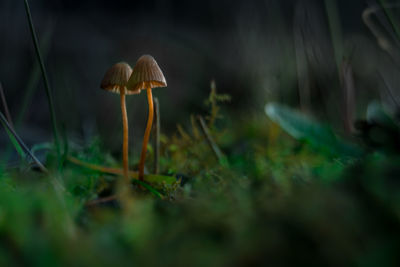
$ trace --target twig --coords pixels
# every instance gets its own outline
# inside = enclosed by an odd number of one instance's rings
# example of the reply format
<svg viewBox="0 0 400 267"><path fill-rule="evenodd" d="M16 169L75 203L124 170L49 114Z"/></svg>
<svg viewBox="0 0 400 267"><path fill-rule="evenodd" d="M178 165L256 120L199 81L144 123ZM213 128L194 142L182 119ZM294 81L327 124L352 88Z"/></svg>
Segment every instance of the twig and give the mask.
<svg viewBox="0 0 400 267"><path fill-rule="evenodd" d="M159 173L159 168L160 148L160 117L159 104L158 97L157 99L155 96L154 101L155 121L153 130L154 132L153 136L154 140L154 149L155 147L154 156L154 173L157 174Z"/></svg>
<svg viewBox="0 0 400 267"><path fill-rule="evenodd" d="M215 142L211 135L207 126L202 116L198 115L197 118L200 124L201 128L202 131L205 136L210 147L214 153L218 161L221 162L225 161L226 157L225 156L222 152L218 146Z"/></svg>
<svg viewBox="0 0 400 267"><path fill-rule="evenodd" d="M1 81L0 83L0 93L4 110L7 120L11 127L12 128L14 129L14 125L12 121L12 120L7 103L6 99L2 85Z"/></svg>
<svg viewBox="0 0 400 267"><path fill-rule="evenodd" d="M0 112L0 119L6 129L7 130L12 134L15 139L24 151L36 164L42 172L47 173L48 173L48 171L44 166L33 154L14 130L10 125L4 116L2 112Z"/></svg>
<svg viewBox="0 0 400 267"><path fill-rule="evenodd" d="M60 155L60 148L57 129L56 117L55 112L52 95L48 78L44 63L42 57L39 46L38 41L33 24L30 10L29 5L27 0L24 0L26 12L33 41L35 49L41 69L44 81L50 112L52 123L54 139L55 144L58 158Z"/></svg>

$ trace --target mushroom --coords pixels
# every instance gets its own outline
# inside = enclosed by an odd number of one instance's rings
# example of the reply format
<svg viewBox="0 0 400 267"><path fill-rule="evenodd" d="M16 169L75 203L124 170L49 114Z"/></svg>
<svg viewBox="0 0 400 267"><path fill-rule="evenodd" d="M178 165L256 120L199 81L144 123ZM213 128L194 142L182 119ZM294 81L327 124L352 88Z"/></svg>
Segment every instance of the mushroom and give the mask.
<svg viewBox="0 0 400 267"><path fill-rule="evenodd" d="M152 88L159 87L166 87L167 85L165 78L162 72L157 63L153 57L149 55L142 55L138 60L134 68L131 76L127 84L127 89L134 91L139 91L143 89L147 89L147 96L149 107L149 111L147 124L142 145L142 148L139 165L139 179L143 181L144 173L144 165L149 138L153 120L154 109L153 104L152 92Z"/></svg>
<svg viewBox="0 0 400 267"><path fill-rule="evenodd" d="M129 177L128 154L128 121L126 107L125 99L125 95L134 94L139 94L141 90L129 90L126 85L129 78L132 72L132 68L128 64L124 62L120 62L115 64L106 72L102 81L100 87L105 90L120 94L121 108L122 113L123 131L123 170L124 176L127 182L129 182Z"/></svg>

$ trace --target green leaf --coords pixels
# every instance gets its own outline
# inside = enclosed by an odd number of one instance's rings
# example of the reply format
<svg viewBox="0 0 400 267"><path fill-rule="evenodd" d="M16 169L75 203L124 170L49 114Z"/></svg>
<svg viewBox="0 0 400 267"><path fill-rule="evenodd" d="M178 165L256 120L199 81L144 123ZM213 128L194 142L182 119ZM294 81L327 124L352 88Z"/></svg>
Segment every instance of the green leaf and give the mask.
<svg viewBox="0 0 400 267"><path fill-rule="evenodd" d="M13 135L6 127L2 120L2 123L5 128L7 134L12 144L20 157L25 160L26 159L25 154L22 148L19 144L15 137Z"/></svg>
<svg viewBox="0 0 400 267"><path fill-rule="evenodd" d="M154 188L148 184L139 180L135 179L132 179L132 182L136 183L144 187L157 197L161 199L163 199L163 195Z"/></svg>
<svg viewBox="0 0 400 267"><path fill-rule="evenodd" d="M358 146L343 141L336 137L330 128L307 116L286 106L275 103L268 103L265 107L265 112L270 119L280 125L280 127L290 135L296 139L306 141L315 147L323 150L327 152L344 156L359 156L362 154L362 150Z"/></svg>

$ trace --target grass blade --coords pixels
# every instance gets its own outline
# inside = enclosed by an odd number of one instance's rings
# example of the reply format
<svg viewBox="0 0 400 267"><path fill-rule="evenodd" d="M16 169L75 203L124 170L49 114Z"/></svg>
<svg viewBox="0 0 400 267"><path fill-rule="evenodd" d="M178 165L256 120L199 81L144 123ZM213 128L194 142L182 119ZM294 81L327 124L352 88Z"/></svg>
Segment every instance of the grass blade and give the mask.
<svg viewBox="0 0 400 267"><path fill-rule="evenodd" d="M23 97L14 121L14 130L18 131L19 127L24 119L28 109L31 104L33 96L36 90L40 77L41 72L40 71L40 67L38 63L34 62L33 67L31 71L25 87ZM46 30L42 39L43 56L46 57L47 53L49 49L51 36L53 31L52 24L47 30ZM4 150L1 156L2 160L6 162L11 154L13 149L12 144L9 143Z"/></svg>
<svg viewBox="0 0 400 267"><path fill-rule="evenodd" d="M4 110L6 117L11 127L14 128L12 121L12 120L7 103L6 99L2 85L1 81L0 83L0 94Z"/></svg>
<svg viewBox="0 0 400 267"><path fill-rule="evenodd" d="M17 131L18 129L26 115L29 108L32 104L32 99L36 91L37 86L40 80L41 71L40 66L37 62L33 62L32 69L28 77L27 82L24 88L24 94L22 98L22 101L19 107L18 114L16 114L15 125ZM44 57L45 61L50 49L50 43L54 28L51 23L46 30L45 30L41 39L42 56Z"/></svg>
<svg viewBox="0 0 400 267"><path fill-rule="evenodd" d="M32 18L28 2L27 0L24 0L26 12L31 33L35 49L38 59L42 73L48 101L51 116L55 146L57 151L57 155L59 158L60 154L60 148L57 129L56 117L53 100L47 74L40 50L37 37L35 31L32 20Z"/></svg>
<svg viewBox="0 0 400 267"><path fill-rule="evenodd" d="M18 154L22 159L25 159L25 154L22 148L19 144L18 142L12 134L7 127L3 122L3 121L2 117L1 120L2 124L6 131L6 132L9 137L11 142Z"/></svg>
<svg viewBox="0 0 400 267"><path fill-rule="evenodd" d="M21 138L20 138L9 124L2 112L0 112L0 119L2 124L6 130L9 136L11 141L15 147L17 151L21 156L23 158L25 158L25 155L28 155L35 163L40 169L43 172L48 173L48 171L38 159L32 154L28 148L24 143Z"/></svg>
<svg viewBox="0 0 400 267"><path fill-rule="evenodd" d="M150 192L157 197L161 199L165 198L163 196L163 195L154 188L148 184L140 180L136 179L134 179L130 180L134 183L136 183L144 187Z"/></svg>

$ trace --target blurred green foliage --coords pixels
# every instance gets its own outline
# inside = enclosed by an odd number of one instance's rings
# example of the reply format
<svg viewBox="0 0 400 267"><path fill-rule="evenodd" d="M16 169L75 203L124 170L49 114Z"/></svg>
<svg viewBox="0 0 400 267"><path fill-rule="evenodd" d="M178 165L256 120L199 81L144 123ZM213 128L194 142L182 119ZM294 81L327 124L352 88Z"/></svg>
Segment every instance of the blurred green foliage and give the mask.
<svg viewBox="0 0 400 267"><path fill-rule="evenodd" d="M189 130L178 124L176 135L162 137L160 170L163 174L177 175L177 183L155 187L166 197L162 200L134 185L130 205L124 206L117 200L91 205L89 201L112 195L120 177L65 162L60 174L55 163L49 176L32 170L0 169L0 266L32 265L37 266L99 266L122 265L157 266L252 266L256 265L279 266L307 265L324 266L399 266L400 174L400 156L380 151L353 153L338 148L343 141L328 128L289 108L275 104L266 109L269 116L248 114L244 117L215 116L216 124L211 125L210 132L227 156L229 167L218 163L193 115ZM89 163L119 168L120 162L109 154L99 138L81 147L70 142L69 153ZM58 176L65 187L64 191L55 190L51 181ZM55 160L55 150L49 149L46 166ZM358 143L351 145L362 151L361 138ZM147 162L153 161L151 152Z"/></svg>

